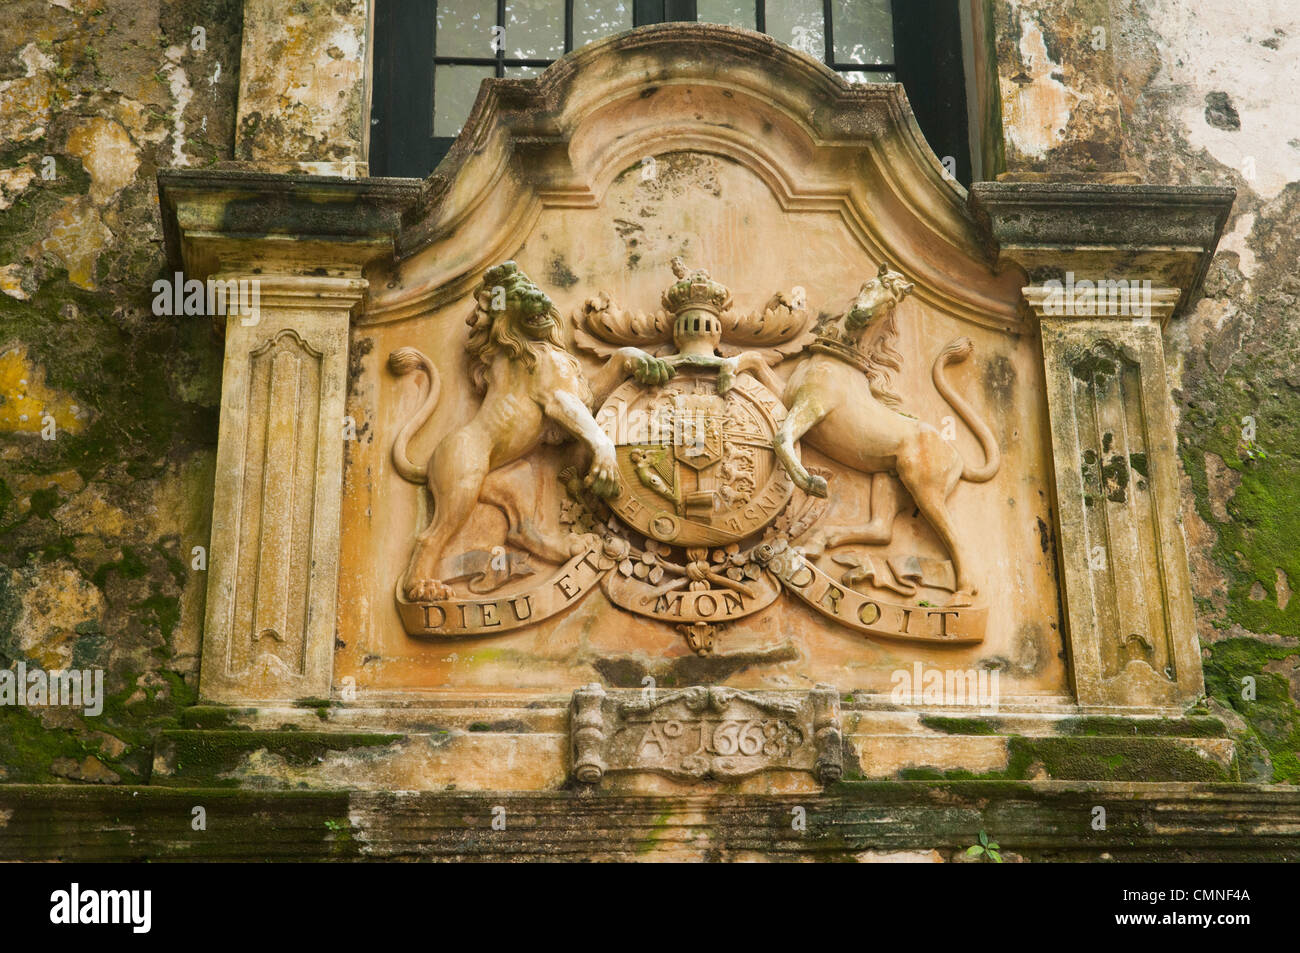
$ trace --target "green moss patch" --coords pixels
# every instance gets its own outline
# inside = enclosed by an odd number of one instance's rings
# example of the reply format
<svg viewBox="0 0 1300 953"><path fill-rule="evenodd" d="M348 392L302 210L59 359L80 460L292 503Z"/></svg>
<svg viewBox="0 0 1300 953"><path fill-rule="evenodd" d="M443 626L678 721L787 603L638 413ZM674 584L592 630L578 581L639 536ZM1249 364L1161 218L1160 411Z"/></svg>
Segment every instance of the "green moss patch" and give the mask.
<svg viewBox="0 0 1300 953"><path fill-rule="evenodd" d="M163 731L158 748L171 768L169 774L156 776L152 783L166 785L238 786L241 782L239 772L253 753L262 752L278 757L291 767L309 767L335 755L362 750L387 747L402 739L403 735L358 732L260 731L232 730L196 731L190 730Z"/></svg>
<svg viewBox="0 0 1300 953"><path fill-rule="evenodd" d="M1240 715L1249 725L1251 740L1267 751L1272 765L1272 780L1300 784L1300 713L1290 693L1290 683L1283 675L1264 670L1272 662L1294 657L1300 652L1296 647L1270 644L1249 638L1232 638L1207 646L1204 667L1207 692ZM1250 698L1252 684L1254 697Z"/></svg>
<svg viewBox="0 0 1300 953"><path fill-rule="evenodd" d="M925 766L909 768L900 772L900 779L912 781L964 780L1017 781L1035 779L1132 782L1167 781L1227 781L1236 779L1236 768L1228 769L1174 739L1158 737L1122 737L1099 735L1072 737L1037 737L1015 736L1008 738L1008 763L1005 769L981 774L960 769L948 770Z"/></svg>

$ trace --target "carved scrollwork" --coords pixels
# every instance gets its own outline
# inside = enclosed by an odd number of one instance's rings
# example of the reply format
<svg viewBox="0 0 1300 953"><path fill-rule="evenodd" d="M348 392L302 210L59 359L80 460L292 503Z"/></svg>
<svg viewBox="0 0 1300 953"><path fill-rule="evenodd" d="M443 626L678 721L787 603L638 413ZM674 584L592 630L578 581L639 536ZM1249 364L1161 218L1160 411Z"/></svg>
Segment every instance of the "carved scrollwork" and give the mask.
<svg viewBox="0 0 1300 953"><path fill-rule="evenodd" d="M839 779L843 771L843 746L838 693L833 686L819 684L810 692L753 692L721 686L696 686L663 694L651 688L635 693L608 693L597 683L575 691L571 706L571 730L574 778L592 785L611 773L652 773L687 781L731 781L764 771L808 772L825 784Z"/></svg>

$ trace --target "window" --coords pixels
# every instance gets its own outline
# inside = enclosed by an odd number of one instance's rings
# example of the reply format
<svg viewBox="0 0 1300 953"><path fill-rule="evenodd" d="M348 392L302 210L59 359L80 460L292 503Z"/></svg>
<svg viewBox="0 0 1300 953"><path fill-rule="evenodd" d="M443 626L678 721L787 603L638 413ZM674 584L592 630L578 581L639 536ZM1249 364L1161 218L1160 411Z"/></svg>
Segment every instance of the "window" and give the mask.
<svg viewBox="0 0 1300 953"><path fill-rule="evenodd" d="M376 0L374 75L372 91L370 174L425 177L442 159L469 114L484 77L533 77L565 53L635 26L680 20L725 24L763 32L822 61L850 82L899 81L905 85L920 127L939 156L951 156L958 180L969 185L971 174L967 135L966 86L957 0L442 0Z"/></svg>

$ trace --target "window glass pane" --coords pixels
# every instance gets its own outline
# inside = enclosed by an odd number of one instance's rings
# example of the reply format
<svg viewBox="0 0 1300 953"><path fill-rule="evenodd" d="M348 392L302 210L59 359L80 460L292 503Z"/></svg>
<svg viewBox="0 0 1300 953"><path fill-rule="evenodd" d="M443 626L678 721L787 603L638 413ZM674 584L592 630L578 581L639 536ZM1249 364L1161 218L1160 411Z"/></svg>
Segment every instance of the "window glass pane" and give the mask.
<svg viewBox="0 0 1300 953"><path fill-rule="evenodd" d="M697 0L697 21L703 22L741 27L752 30L756 29L756 5L754 0Z"/></svg>
<svg viewBox="0 0 1300 953"><path fill-rule="evenodd" d="M494 75L494 66L471 66L437 65L435 69L434 94L434 123L433 136L438 137L455 137L468 117L478 93L481 80Z"/></svg>
<svg viewBox="0 0 1300 953"><path fill-rule="evenodd" d="M437 4L436 21L436 39L435 56L448 56L491 58L496 55L492 43L492 28L496 22L496 3L492 0L455 0L455 2Z"/></svg>
<svg viewBox="0 0 1300 953"><path fill-rule="evenodd" d="M513 79L532 78L540 75L543 71L545 67L531 66L514 66L506 65L503 72L505 77Z"/></svg>
<svg viewBox="0 0 1300 953"><path fill-rule="evenodd" d="M564 0L512 0L506 6L505 41L506 58L541 59L555 60L564 54Z"/></svg>
<svg viewBox="0 0 1300 953"><path fill-rule="evenodd" d="M574 8L573 41L576 49L596 40L633 28L633 0L574 0Z"/></svg>
<svg viewBox="0 0 1300 953"><path fill-rule="evenodd" d="M889 82L897 82L896 75L891 71L842 71L838 74L850 83Z"/></svg>
<svg viewBox="0 0 1300 953"><path fill-rule="evenodd" d="M835 63L881 64L893 62L893 32L890 0L836 0L832 5L832 20Z"/></svg>
<svg viewBox="0 0 1300 953"><path fill-rule="evenodd" d="M768 5L766 12L767 33L777 40L787 44L818 59L824 59L825 51L824 18L822 0L781 0Z"/></svg>

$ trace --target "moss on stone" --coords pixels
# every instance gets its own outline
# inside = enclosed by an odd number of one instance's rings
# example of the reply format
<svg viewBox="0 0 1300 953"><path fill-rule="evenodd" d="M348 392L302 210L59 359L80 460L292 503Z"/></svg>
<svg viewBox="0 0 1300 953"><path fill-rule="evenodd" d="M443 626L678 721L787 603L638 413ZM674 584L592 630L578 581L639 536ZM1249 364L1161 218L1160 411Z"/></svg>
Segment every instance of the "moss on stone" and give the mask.
<svg viewBox="0 0 1300 953"><path fill-rule="evenodd" d="M1224 781L1233 779L1233 773L1219 764L1178 743L1155 738L1123 738L1102 736L1094 738L1016 738L1009 743L1012 764L1027 764L1025 777L1030 776L1035 765L1041 764L1047 775L1056 780L1153 781Z"/></svg>
<svg viewBox="0 0 1300 953"><path fill-rule="evenodd" d="M47 727L33 710L20 707L0 706L0 767L4 781L11 783L45 781L55 777L51 769L55 760L63 758L80 761L89 755L99 754L74 729Z"/></svg>
<svg viewBox="0 0 1300 953"><path fill-rule="evenodd" d="M1109 380L1117 373L1115 362L1091 350L1086 350L1068 359L1071 372L1079 381L1096 388L1104 387Z"/></svg>
<svg viewBox="0 0 1300 953"><path fill-rule="evenodd" d="M1184 738L1223 737L1227 735L1226 726L1218 719L1201 714L1178 718L1147 718L1108 716L1094 716L1063 719L1055 724L1054 731L1062 735L1091 736L1180 737ZM1003 727L996 718L951 717L926 715L920 719L923 726L932 730L955 735L985 735L1012 734Z"/></svg>
<svg viewBox="0 0 1300 953"><path fill-rule="evenodd" d="M1300 573L1300 482L1294 478L1300 467L1300 401L1290 388L1270 388L1266 381L1286 377L1300 358L1300 348L1292 345L1231 374L1210 371L1195 374L1195 395L1184 411L1180 429L1183 466L1191 481L1200 515L1218 534L1211 554L1228 581L1224 619L1251 631L1300 637L1300 599L1291 599L1284 609L1276 598L1250 599L1251 588L1257 584L1273 595L1280 569L1294 585ZM1207 453L1216 455L1241 481L1229 500L1219 500L1230 519L1222 521L1214 515L1205 457Z"/></svg>
<svg viewBox="0 0 1300 953"><path fill-rule="evenodd" d="M294 701L294 707L306 709L313 709L320 720L326 722L329 718L329 709L336 704L329 699L321 698L305 698Z"/></svg>
<svg viewBox="0 0 1300 953"><path fill-rule="evenodd" d="M950 734L965 735L995 735L1000 733L996 724L992 720L973 718L937 716L922 716L920 720L922 725L929 729Z"/></svg>
<svg viewBox="0 0 1300 953"><path fill-rule="evenodd" d="M180 724L184 729L205 730L252 730L238 721L241 716L250 716L256 713L256 708L237 708L222 706L201 704L182 710L180 717Z"/></svg>
<svg viewBox="0 0 1300 953"><path fill-rule="evenodd" d="M1244 290L1235 304L1245 313L1222 330L1222 337L1232 339L1232 351L1216 351L1213 337L1204 350L1187 354L1179 431L1180 453L1200 517L1215 533L1206 554L1223 580L1224 587L1198 596L1197 613L1215 629L1234 632L1233 637L1202 644L1207 695L1242 717L1247 729L1237 733L1239 751L1252 776L1300 784L1300 705L1286 678L1263 667L1300 657L1300 600L1284 594L1300 580L1300 502L1300 405L1295 368L1300 362L1300 339L1285 312L1294 313L1294 299L1280 285L1295 284L1289 263L1296 256L1295 193L1257 220L1255 230L1272 248L1253 284L1263 290L1247 301ZM1255 678L1255 700L1243 698L1242 678ZM1231 479L1210 475L1221 460ZM1236 325L1240 321L1251 328L1249 336Z"/></svg>
<svg viewBox="0 0 1300 953"><path fill-rule="evenodd" d="M1266 643L1252 638L1241 637L1222 640L1207 647L1203 664L1208 693L1240 715L1250 728L1250 738L1267 751L1272 768L1272 780L1300 784L1300 715L1287 678L1277 673L1264 670L1269 663L1293 657L1298 653L1296 647ZM1244 680L1253 679L1253 699Z"/></svg>
<svg viewBox="0 0 1300 953"><path fill-rule="evenodd" d="M943 770L933 766L920 766L905 769L899 773L902 780L1012 781L1036 779L1098 781L1235 781L1236 772L1202 756L1190 747L1173 739L1158 737L1121 737L1097 735L1041 737L1012 736L1007 739L1008 761L1005 769L982 773L959 769Z"/></svg>
<svg viewBox="0 0 1300 953"><path fill-rule="evenodd" d="M160 741L171 769L165 777L154 777L153 783L167 785L186 784L191 785L238 786L241 782L239 773L249 757L258 752L276 756L292 767L306 767L319 763L332 755L365 749L386 747L402 740L402 735L363 732L255 731L237 730L170 730L162 733Z"/></svg>
<svg viewBox="0 0 1300 953"><path fill-rule="evenodd" d="M1198 738L1203 737L1223 737L1227 735L1227 727L1217 718L1201 716L1190 716L1182 718L1137 718L1098 716L1065 719L1057 726L1061 734L1087 736L1121 736Z"/></svg>

